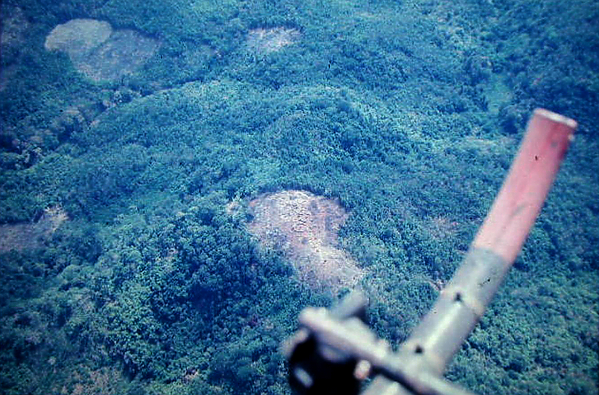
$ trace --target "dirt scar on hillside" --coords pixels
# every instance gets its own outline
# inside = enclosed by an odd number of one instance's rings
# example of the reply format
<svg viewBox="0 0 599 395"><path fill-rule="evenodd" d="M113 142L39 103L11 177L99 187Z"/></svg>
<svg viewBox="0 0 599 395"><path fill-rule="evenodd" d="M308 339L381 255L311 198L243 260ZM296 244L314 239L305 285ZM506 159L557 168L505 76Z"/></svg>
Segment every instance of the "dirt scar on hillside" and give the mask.
<svg viewBox="0 0 599 395"><path fill-rule="evenodd" d="M28 223L6 224L0 225L0 253L5 253L12 250L19 251L31 250L45 247L44 243L51 238L54 233L65 221L69 220L68 216L64 210L58 206L45 209L42 215L37 222Z"/></svg>
<svg viewBox="0 0 599 395"><path fill-rule="evenodd" d="M289 190L270 194L264 194L249 202L249 210L254 219L248 224L248 231L257 237L263 247L277 249L283 252L293 265L298 279L306 283L314 289L329 289L336 291L344 287L352 288L358 284L364 272L350 255L338 247L337 232L349 216L336 200L324 198L305 191Z"/></svg>

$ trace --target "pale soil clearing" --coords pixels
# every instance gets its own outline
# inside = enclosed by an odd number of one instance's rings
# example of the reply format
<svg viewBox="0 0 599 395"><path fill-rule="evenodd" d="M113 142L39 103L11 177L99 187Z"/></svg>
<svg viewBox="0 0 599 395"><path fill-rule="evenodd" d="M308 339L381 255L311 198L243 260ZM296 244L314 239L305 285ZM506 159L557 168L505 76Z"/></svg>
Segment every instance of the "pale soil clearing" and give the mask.
<svg viewBox="0 0 599 395"><path fill-rule="evenodd" d="M271 194L264 194L249 202L249 210L254 219L248 224L249 231L256 236L264 247L277 249L283 252L293 265L299 279L316 289L329 289L336 291L344 287L353 288L365 274L351 256L337 246L337 232L349 216L337 201L318 196L305 191L289 190Z"/></svg>
<svg viewBox="0 0 599 395"><path fill-rule="evenodd" d="M5 224L0 226L0 253L4 253L12 250L19 251L30 250L43 247L45 241L49 239L62 223L68 220L67 214L59 207L53 207L45 210L42 216L37 222L33 223Z"/></svg>
<svg viewBox="0 0 599 395"><path fill-rule="evenodd" d="M55 50L67 53L76 69L94 81L107 80L114 81L141 68L146 61L155 53L159 46L159 42L155 39L145 36L134 30L126 29L114 30L108 22L89 19L74 19L63 24L57 25L49 34L46 39L45 46L46 50Z"/></svg>
<svg viewBox="0 0 599 395"><path fill-rule="evenodd" d="M291 45L299 41L301 37L301 33L296 29L280 27L277 27L269 29L260 28L251 30L248 34L247 41L247 45L251 52L258 53L269 53L281 50L283 47Z"/></svg>

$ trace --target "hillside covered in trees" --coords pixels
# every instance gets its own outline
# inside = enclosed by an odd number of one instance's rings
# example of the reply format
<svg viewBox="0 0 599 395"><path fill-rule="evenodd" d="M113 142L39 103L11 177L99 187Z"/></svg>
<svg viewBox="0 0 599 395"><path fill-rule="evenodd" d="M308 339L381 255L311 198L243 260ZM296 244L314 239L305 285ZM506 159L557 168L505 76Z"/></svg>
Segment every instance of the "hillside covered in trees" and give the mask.
<svg viewBox="0 0 599 395"><path fill-rule="evenodd" d="M352 261L353 280L370 295L369 323L379 335L396 345L405 339L456 269L502 182L534 108L543 107L576 119L580 126L543 211L504 287L447 372L447 377L480 394L599 394L599 368L599 83L599 3L592 0L504 0L330 0L2 0L0 6L0 392L4 394L118 394L289 395L285 366L278 344L296 329L297 314L306 305L329 305L350 290L346 287L314 287L297 273L297 265L276 242L262 244L250 224L269 217L255 199L286 191L315 199L338 216L331 242Z"/></svg>

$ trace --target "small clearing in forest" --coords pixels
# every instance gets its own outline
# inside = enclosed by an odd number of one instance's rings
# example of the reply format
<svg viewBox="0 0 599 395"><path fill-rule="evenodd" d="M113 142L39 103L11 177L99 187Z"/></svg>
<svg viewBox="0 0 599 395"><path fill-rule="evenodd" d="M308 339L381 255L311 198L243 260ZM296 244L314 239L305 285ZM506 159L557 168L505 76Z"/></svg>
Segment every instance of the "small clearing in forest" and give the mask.
<svg viewBox="0 0 599 395"><path fill-rule="evenodd" d="M159 42L155 39L146 36L137 31L129 29L120 29L114 30L108 22L91 19L73 19L63 24L57 25L49 34L46 39L45 46L46 50L55 50L67 53L76 69L95 81L106 80L114 81L141 68L146 61L155 53L159 46Z"/></svg>
<svg viewBox="0 0 599 395"><path fill-rule="evenodd" d="M248 203L253 219L248 225L249 231L258 238L264 247L281 250L293 264L298 277L302 281L317 289L329 288L336 291L344 287L352 288L357 285L360 279L364 276L364 272L350 255L337 247L337 232L349 216L337 201L318 196L305 191L289 190L276 193L262 195Z"/></svg>
<svg viewBox="0 0 599 395"><path fill-rule="evenodd" d="M45 241L49 239L62 223L68 220L68 216L59 206L55 207L47 208L37 222L29 223L5 224L0 226L0 253L4 253L12 250L19 251L29 250L43 247Z"/></svg>
<svg viewBox="0 0 599 395"><path fill-rule="evenodd" d="M248 33L247 44L250 50L255 53L267 53L279 51L284 47L293 44L300 40L301 34L297 29L279 27L268 29L260 28L252 30Z"/></svg>

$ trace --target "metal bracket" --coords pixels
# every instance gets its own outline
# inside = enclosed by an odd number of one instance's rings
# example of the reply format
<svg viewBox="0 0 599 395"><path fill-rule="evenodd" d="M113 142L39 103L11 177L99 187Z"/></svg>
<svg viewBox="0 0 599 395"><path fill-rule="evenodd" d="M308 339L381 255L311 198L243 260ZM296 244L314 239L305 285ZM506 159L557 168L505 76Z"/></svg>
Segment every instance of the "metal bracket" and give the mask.
<svg viewBox="0 0 599 395"><path fill-rule="evenodd" d="M472 394L441 378L436 374L413 365L404 365L400 354L393 352L388 342L377 337L356 313L365 311L367 300L361 293L355 292L344 299L335 309L329 310L322 308L305 308L298 318L302 327L285 345L285 351L290 361L290 384L301 394L319 395L341 394L346 395L359 394L361 383L368 377L378 374L394 382L397 387L405 389L408 394L445 395L472 395Z"/></svg>

